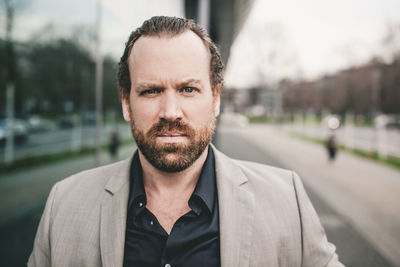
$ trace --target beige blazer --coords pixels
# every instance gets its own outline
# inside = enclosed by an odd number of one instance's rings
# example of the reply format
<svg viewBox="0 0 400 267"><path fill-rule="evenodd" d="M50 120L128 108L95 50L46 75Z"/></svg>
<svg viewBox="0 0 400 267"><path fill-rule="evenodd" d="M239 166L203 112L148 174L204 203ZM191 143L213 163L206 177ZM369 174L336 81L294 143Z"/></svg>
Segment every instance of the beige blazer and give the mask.
<svg viewBox="0 0 400 267"><path fill-rule="evenodd" d="M344 266L338 261L334 246L327 241L323 228L298 176L293 172L260 164L235 160L227 157L213 147L215 155L216 174L220 215L220 243L221 267L270 266L307 266L311 267L326 266ZM123 263L125 231L129 190L129 180L130 158L124 161L79 173L57 183L51 191L37 231L33 250L28 262L28 266L80 267L87 266L121 267Z"/></svg>

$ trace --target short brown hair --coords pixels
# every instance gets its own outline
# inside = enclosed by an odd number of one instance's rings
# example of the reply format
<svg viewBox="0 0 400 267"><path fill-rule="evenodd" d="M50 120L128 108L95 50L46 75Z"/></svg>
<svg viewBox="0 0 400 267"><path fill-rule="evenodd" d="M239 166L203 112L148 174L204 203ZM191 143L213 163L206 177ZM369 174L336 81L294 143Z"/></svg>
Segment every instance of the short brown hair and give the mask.
<svg viewBox="0 0 400 267"><path fill-rule="evenodd" d="M216 46L212 41L206 31L192 20L190 19L162 16L155 16L144 22L141 27L138 28L130 34L129 38L126 44L124 52L118 64L117 82L122 98L128 98L131 90L131 83L129 71L128 60L131 50L135 42L142 36L160 36L163 34L174 36L182 33L185 31L189 30L195 33L203 42L208 49L211 55L210 66L210 79L213 95L219 94L223 84L223 76L224 66L219 52Z"/></svg>

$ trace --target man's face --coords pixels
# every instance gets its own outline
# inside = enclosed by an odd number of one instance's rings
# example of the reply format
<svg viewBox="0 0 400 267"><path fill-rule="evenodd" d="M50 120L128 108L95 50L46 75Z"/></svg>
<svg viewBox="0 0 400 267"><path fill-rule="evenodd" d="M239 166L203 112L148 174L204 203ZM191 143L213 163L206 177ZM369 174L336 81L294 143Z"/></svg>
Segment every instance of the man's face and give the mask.
<svg viewBox="0 0 400 267"><path fill-rule="evenodd" d="M215 128L215 119L219 112L219 95L213 97L210 80L210 55L200 38L190 30L176 36L150 37L141 37L135 42L128 60L131 82L131 91L128 99L123 99L122 103L125 120L131 124L132 132L140 151L153 166L162 171L171 172L181 171L190 166L199 157L210 142Z"/></svg>

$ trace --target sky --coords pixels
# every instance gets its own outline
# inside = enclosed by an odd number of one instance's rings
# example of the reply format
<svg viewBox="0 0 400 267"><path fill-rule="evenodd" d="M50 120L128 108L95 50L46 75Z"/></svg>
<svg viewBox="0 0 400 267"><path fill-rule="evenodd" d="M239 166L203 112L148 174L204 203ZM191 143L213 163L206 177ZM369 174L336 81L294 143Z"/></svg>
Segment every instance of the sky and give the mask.
<svg viewBox="0 0 400 267"><path fill-rule="evenodd" d="M233 45L226 72L226 85L238 88L247 88L263 82L276 81L283 78L313 78L368 61L374 55L386 56L381 43L388 23L400 23L400 0L337 0L333 1L321 0L256 0L245 26ZM103 8L102 19L102 51L118 59L130 32L139 26L146 19L154 15L166 15L183 16L183 0L101 0ZM61 34L72 26L83 25L94 27L96 0L17 0L25 5L17 11L14 38L26 41L36 31L50 22L56 25L57 32ZM0 29L0 35L5 34L3 25ZM0 17L0 24L4 22Z"/></svg>
<svg viewBox="0 0 400 267"><path fill-rule="evenodd" d="M374 55L386 56L382 46L382 40L389 23L400 23L400 0L337 0L333 1L321 0L304 0L300 1L290 0L258 0L255 4L244 28L231 49L231 55L226 73L226 85L240 88L259 83L260 79L277 80L284 78L299 78L312 79L351 66L365 63Z"/></svg>
<svg viewBox="0 0 400 267"><path fill-rule="evenodd" d="M160 0L100 0L102 5L102 21L101 28L102 50L104 54L110 54L116 58L120 57L124 48L124 44L132 31L141 25L144 20L156 15L184 16L183 5L183 0L170 0L166 1ZM72 27L82 26L94 28L96 17L96 12L97 0L15 0L25 4L17 12L14 34L14 39L26 40L45 25L52 23L60 35L68 35ZM0 34L4 35L4 27L0 27Z"/></svg>

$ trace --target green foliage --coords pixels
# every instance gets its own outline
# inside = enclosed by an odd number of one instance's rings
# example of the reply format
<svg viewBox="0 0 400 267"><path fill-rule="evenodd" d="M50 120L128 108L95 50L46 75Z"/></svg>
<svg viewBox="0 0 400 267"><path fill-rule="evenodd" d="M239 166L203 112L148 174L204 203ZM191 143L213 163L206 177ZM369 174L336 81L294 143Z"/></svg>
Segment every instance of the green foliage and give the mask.
<svg viewBox="0 0 400 267"><path fill-rule="evenodd" d="M252 123L270 123L272 121L270 117L264 116L248 116L249 122Z"/></svg>
<svg viewBox="0 0 400 267"><path fill-rule="evenodd" d="M44 115L60 116L66 112L66 102L71 106L69 112L77 113L95 110L95 62L92 51L80 44L73 38L46 38L42 39L38 38L25 43L14 43L16 57L17 73L15 77L15 99L16 105L15 110L17 115L26 115L33 113ZM103 62L103 109L107 111L111 110L120 111L120 104L115 80L116 62L111 57L105 56ZM1 90L0 101L0 115L4 112L6 79L7 67L4 60L6 55L5 41L0 39L0 86Z"/></svg>
<svg viewBox="0 0 400 267"><path fill-rule="evenodd" d="M71 41L62 39L58 39L50 43L40 44L33 44L28 54L29 67L31 76L30 78L35 89L34 94L34 98L43 100L39 103L38 111L49 111L57 113L62 113L64 108L64 102L71 101L77 107L81 107L85 104L89 110L94 108L94 101L91 96L94 91L94 62L88 52ZM41 106L42 102L45 105Z"/></svg>

